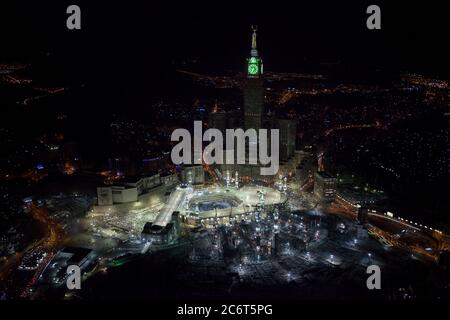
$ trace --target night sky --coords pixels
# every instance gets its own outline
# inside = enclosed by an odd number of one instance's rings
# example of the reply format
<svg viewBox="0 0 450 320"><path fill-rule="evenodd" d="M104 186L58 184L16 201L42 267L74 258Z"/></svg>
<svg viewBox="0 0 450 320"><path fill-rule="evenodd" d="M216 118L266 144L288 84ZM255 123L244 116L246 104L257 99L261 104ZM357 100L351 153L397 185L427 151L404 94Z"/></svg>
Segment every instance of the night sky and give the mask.
<svg viewBox="0 0 450 320"><path fill-rule="evenodd" d="M173 58L195 57L225 63L227 67L239 68L249 49L251 24L258 24L260 28L260 46L268 66L277 69L304 67L304 59L323 62L347 61L368 62L377 65L394 65L400 67L415 67L433 69L447 63L446 43L449 29L447 16L441 1L429 1L425 4L411 1L314 1L102 1L59 1L28 4L23 1L14 1L15 5L1 9L2 55L16 56L22 55L26 56L41 51L61 51L73 58L78 57L92 63L97 55L110 62L125 65L128 59L134 59L134 63L161 64ZM82 10L82 31L70 31L65 28L66 6L73 3L79 4ZM366 15L365 10L369 4L378 4L382 11L382 30L370 31L365 28Z"/></svg>
<svg viewBox="0 0 450 320"><path fill-rule="evenodd" d="M215 74L230 69L236 71L244 71L244 60L250 49L251 24L259 25L258 43L267 71L295 71L320 72L324 64L336 64L343 70L342 74L364 79L370 70L377 69L396 72L413 71L448 78L449 68L447 43L449 26L442 1L428 1L424 4L410 1L315 1L94 1L42 1L30 3L17 1L1 10L0 28L2 48L0 58L4 61L33 62L51 53L52 66L47 74L49 78L74 82L86 82L101 95L111 97L110 92L120 92L120 99L111 98L111 102L140 100L163 90L173 90L172 83L167 75L168 71L179 67L179 63L191 59L197 59L197 69ZM82 31L70 31L66 29L66 6L77 3L82 9ZM371 4L379 4L382 12L382 30L367 30L365 9Z"/></svg>

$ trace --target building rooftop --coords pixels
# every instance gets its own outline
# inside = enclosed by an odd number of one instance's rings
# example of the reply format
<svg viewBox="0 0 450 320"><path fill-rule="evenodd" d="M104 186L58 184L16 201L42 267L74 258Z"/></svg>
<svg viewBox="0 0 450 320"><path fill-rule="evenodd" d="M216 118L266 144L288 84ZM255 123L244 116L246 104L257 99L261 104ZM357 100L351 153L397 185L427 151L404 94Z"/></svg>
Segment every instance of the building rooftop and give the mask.
<svg viewBox="0 0 450 320"><path fill-rule="evenodd" d="M142 233L145 234L164 234L169 233L173 226L173 223L169 223L165 226L156 225L150 222L147 222L144 227Z"/></svg>
<svg viewBox="0 0 450 320"><path fill-rule="evenodd" d="M60 251L63 253L68 254L72 254L72 255L68 261L69 264L77 264L80 262L88 255L92 252L92 249L80 247L66 247Z"/></svg>
<svg viewBox="0 0 450 320"><path fill-rule="evenodd" d="M323 178L328 179L335 178L335 176L328 172L317 172L317 175Z"/></svg>

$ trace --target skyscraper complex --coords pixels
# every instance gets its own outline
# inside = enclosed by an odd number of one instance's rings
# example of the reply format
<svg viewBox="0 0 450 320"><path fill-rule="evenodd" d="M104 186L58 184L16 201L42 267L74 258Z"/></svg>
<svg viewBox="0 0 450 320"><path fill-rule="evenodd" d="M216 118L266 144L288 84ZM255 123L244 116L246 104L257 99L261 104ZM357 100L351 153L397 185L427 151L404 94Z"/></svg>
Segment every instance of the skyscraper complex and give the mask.
<svg viewBox="0 0 450 320"><path fill-rule="evenodd" d="M263 62L261 57L257 48L257 26L252 26L251 48L250 55L246 60L246 68L243 89L243 112L244 119L243 126L245 130L254 130L258 133L258 129L275 129L279 129L279 161L286 162L294 155L295 150L296 132L297 126L296 121L288 119L275 119L272 115L266 120L263 69ZM260 174L261 163L250 164L248 151L252 146L257 150L260 148L259 140L256 146L249 145L250 141L245 142L247 152L245 164L228 164L220 165L219 168L222 172L229 171L239 172L239 176L245 176L253 178L258 178ZM225 134L227 123L239 123L239 121L230 121L230 114L215 107L209 118L209 126L218 129ZM236 160L236 143L233 150L226 150L226 152L234 152ZM268 141L269 146L272 138L269 134Z"/></svg>

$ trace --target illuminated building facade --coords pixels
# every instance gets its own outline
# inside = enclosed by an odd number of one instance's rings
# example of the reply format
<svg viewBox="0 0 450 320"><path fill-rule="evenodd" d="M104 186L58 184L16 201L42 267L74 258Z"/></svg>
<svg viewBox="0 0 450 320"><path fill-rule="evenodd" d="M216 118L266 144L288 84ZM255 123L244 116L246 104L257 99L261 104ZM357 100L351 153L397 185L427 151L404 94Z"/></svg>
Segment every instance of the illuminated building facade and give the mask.
<svg viewBox="0 0 450 320"><path fill-rule="evenodd" d="M253 32L252 37L252 46L250 56L247 60L246 80L244 88L244 115L245 129L253 129L257 130L261 128L262 118L264 110L264 91L262 74L263 76L263 63L257 49L256 38L257 27L252 27Z"/></svg>
<svg viewBox="0 0 450 320"><path fill-rule="evenodd" d="M296 132L297 124L295 120L287 119L277 119L277 128L279 128L280 142L280 161L286 161L293 156L295 152Z"/></svg>
<svg viewBox="0 0 450 320"><path fill-rule="evenodd" d="M336 191L336 187L337 179L332 175L326 172L316 172L315 176L314 185L314 193L320 200L325 201L333 201L335 197Z"/></svg>
<svg viewBox="0 0 450 320"><path fill-rule="evenodd" d="M205 173L203 169L202 165L185 165L181 173L182 182L195 185L198 184L203 184L205 180Z"/></svg>

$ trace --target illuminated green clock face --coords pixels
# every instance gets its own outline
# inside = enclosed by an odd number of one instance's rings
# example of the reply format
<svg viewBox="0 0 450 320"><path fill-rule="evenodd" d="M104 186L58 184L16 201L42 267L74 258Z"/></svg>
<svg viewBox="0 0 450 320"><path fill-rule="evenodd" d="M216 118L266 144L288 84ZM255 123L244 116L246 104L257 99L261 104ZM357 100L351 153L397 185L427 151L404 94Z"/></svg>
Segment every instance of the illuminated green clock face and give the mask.
<svg viewBox="0 0 450 320"><path fill-rule="evenodd" d="M258 72L258 68L256 64L249 64L248 69L248 73L251 75L256 75Z"/></svg>

